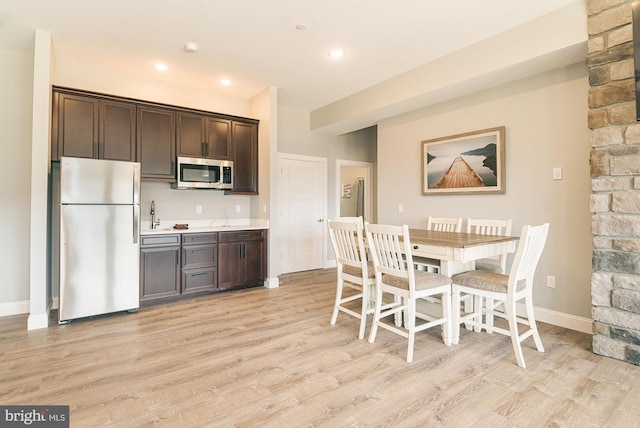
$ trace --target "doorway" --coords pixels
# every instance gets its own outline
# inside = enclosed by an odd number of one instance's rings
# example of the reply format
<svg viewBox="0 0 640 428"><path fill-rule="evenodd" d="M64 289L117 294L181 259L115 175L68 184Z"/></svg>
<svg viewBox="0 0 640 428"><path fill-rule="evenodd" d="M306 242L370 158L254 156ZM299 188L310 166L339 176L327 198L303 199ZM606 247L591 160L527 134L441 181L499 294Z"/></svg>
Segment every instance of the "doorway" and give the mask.
<svg viewBox="0 0 640 428"><path fill-rule="evenodd" d="M336 209L338 217L347 217L362 216L364 221L374 221L373 209L372 190L372 186L373 164L368 162L341 160L337 160L336 169L337 178L336 181L338 188L336 194Z"/></svg>
<svg viewBox="0 0 640 428"><path fill-rule="evenodd" d="M327 175L327 162L326 158L286 154L279 154L278 159L278 220L281 233L280 247L281 251L280 258L281 273L289 273L322 268L324 263L326 251L326 207L327 193L326 189Z"/></svg>

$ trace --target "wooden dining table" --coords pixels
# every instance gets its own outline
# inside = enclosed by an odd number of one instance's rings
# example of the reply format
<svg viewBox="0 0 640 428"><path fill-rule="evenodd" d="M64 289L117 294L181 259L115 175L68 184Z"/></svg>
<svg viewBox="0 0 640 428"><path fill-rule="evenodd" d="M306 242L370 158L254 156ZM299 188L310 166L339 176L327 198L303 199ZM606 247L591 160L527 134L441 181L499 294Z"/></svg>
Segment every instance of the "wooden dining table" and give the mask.
<svg viewBox="0 0 640 428"><path fill-rule="evenodd" d="M440 273L449 277L457 273L474 269L476 260L515 252L519 237L513 236L499 236L467 233L461 232L448 232L419 229L409 229L410 240L412 247L412 256L417 257L422 257L439 260L440 264Z"/></svg>

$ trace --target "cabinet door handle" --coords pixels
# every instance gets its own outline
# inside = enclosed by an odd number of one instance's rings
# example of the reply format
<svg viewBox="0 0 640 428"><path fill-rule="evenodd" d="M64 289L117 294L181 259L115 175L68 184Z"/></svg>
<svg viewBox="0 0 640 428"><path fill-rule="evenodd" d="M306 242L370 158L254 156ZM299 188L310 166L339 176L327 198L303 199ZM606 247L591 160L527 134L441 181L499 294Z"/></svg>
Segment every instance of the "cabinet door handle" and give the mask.
<svg viewBox="0 0 640 428"><path fill-rule="evenodd" d="M191 274L191 277L195 277L208 275L208 272L204 272L202 273L195 273Z"/></svg>
<svg viewBox="0 0 640 428"><path fill-rule="evenodd" d="M193 249L195 250L191 250L192 255L194 253L205 253L209 252L209 249Z"/></svg>

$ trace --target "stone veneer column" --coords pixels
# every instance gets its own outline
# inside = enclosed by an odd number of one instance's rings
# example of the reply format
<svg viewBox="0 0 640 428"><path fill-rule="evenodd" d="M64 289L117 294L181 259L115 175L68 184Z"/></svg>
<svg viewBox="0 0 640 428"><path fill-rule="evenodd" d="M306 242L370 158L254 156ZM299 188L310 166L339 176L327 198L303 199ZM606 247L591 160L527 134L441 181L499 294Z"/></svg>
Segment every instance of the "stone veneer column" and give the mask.
<svg viewBox="0 0 640 428"><path fill-rule="evenodd" d="M590 90L588 95L591 154L590 159L592 186L591 202L593 243L594 249L592 262L594 270L591 283L594 328L593 352L640 366L640 125L636 121L631 5L635 1L625 0L587 0L589 37L587 62L589 69Z"/></svg>

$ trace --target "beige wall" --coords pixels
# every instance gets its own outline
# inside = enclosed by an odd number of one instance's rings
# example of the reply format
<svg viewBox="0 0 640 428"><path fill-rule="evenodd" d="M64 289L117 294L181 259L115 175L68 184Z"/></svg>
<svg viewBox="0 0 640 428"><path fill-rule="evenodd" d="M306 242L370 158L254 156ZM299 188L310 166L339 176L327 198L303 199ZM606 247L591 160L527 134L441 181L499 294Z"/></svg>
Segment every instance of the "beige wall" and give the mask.
<svg viewBox="0 0 640 428"><path fill-rule="evenodd" d="M590 192L586 97L588 89L586 64L578 64L529 78L381 122L378 126L378 222L405 223L415 227L425 227L427 215L496 218L513 218L515 234L519 235L522 225L550 222L549 238L535 278L534 305L552 314L590 318L591 303L590 286L592 246L589 201ZM506 126L506 195L422 196L420 184L421 166L421 141L498 126ZM554 166L563 168L563 180L552 180ZM547 274L556 277L556 289L546 288ZM404 204L404 213L398 213L398 204Z"/></svg>
<svg viewBox="0 0 640 428"><path fill-rule="evenodd" d="M305 155L327 158L328 167L327 198L327 212L330 219L338 215L338 208L335 203L339 189L339 185L336 181L336 170L337 160L349 160L376 163L376 144L377 138L375 126L337 136L330 136L310 131L309 113L304 111L294 109L279 105L278 114L278 152L283 153Z"/></svg>
<svg viewBox="0 0 640 428"><path fill-rule="evenodd" d="M0 140L0 151L3 162L0 168L0 222L3 226L0 230L0 282L2 283L0 295L0 311L3 307L10 312L17 310L25 313L29 309L29 253L31 158L31 150L33 83L33 56L4 50L0 50L0 91L2 95L0 105L0 116L2 120L2 136Z"/></svg>

